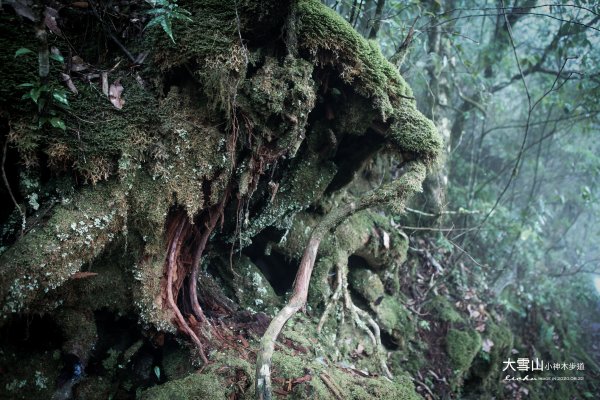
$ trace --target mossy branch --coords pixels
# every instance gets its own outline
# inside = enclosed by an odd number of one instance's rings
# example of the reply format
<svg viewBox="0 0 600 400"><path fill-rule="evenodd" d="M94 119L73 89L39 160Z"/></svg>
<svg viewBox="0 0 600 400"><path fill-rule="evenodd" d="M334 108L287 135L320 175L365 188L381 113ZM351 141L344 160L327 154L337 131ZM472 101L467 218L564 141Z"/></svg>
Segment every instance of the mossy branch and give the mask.
<svg viewBox="0 0 600 400"><path fill-rule="evenodd" d="M372 207L395 203L395 207L400 207L412 194L421 190L421 184L425 177L426 168L419 160L407 164L404 175L398 179L375 190L366 194L357 201L345 204L333 210L325 216L313 230L306 247L294 282L292 295L289 301L272 320L261 340L256 367L256 390L257 398L261 400L272 400L271 377L271 361L274 350L275 341L287 321L306 303L310 279L320 244L325 235L354 213Z"/></svg>

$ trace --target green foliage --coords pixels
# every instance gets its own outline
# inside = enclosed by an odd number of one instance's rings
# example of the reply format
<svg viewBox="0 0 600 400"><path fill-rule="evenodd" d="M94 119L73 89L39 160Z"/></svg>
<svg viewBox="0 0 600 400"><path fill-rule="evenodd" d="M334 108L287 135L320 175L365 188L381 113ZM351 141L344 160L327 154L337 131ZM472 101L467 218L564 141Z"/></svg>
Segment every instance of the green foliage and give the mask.
<svg viewBox="0 0 600 400"><path fill-rule="evenodd" d="M21 98L23 100L30 100L36 106L38 115L38 129L46 125L66 131L66 125L62 114L69 109L68 92L62 88L58 88L52 84L43 82L39 78L37 81L22 83L16 87L28 90ZM19 48L15 53L15 57L31 54L36 54L28 48ZM50 58L62 64L64 61L63 57L57 54L51 54Z"/></svg>
<svg viewBox="0 0 600 400"><path fill-rule="evenodd" d="M182 8L177 4L177 0L147 0L148 3L152 5L153 9L146 11L145 13L153 17L151 19L146 25L145 29L160 25L169 38L175 43L175 40L173 35L172 26L174 20L192 21L190 12Z"/></svg>

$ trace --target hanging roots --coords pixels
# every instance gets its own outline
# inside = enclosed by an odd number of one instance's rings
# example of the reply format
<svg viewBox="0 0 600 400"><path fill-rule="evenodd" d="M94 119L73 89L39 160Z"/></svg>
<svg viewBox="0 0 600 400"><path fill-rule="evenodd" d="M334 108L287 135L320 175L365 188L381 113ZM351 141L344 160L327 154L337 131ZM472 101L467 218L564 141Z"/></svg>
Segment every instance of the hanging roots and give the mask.
<svg viewBox="0 0 600 400"><path fill-rule="evenodd" d="M351 298L348 288L348 267L346 262L342 261L345 257L338 257L338 262L336 263L337 273L337 286L326 307L317 326L317 333L321 333L323 327L331 313L340 302L343 295L342 310L342 323L338 326L342 328L347 312L351 318L352 323L365 332L370 338L377 353L383 374L392 380L393 377L386 364L386 356L380 338L380 329L378 325L368 313L355 305ZM337 339L341 338L340 334Z"/></svg>
<svg viewBox="0 0 600 400"><path fill-rule="evenodd" d="M179 330L189 336L196 346L203 362L208 363L204 350L204 343L208 342L213 334L219 336L219 332L213 329L199 303L197 292L197 280L202 257L207 243L219 220L223 221L223 210L228 197L228 190L220 203L203 211L199 216L196 224L192 224L186 212L182 210L177 211L170 219L167 229L167 255L165 263L166 280L164 289L167 306L174 314L174 322ZM181 292L182 306L181 308L176 304ZM187 317L183 310L190 310ZM184 286L187 279L187 287Z"/></svg>

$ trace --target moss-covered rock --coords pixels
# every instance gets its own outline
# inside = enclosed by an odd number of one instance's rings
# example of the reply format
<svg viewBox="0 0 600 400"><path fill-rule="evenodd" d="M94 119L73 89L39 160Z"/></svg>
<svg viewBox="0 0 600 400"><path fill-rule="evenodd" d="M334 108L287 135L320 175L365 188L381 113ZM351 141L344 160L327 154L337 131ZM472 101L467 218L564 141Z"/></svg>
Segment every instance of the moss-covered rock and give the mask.
<svg viewBox="0 0 600 400"><path fill-rule="evenodd" d="M425 309L427 311L433 313L436 318L444 322L451 323L459 323L464 322L464 319L452 304L446 297L442 296L435 296L430 302L426 304Z"/></svg>
<svg viewBox="0 0 600 400"><path fill-rule="evenodd" d="M356 291L366 300L370 303L375 303L378 299L380 302L385 293L384 285L378 275L367 269L355 269L350 272L349 281L355 291Z"/></svg>
<svg viewBox="0 0 600 400"><path fill-rule="evenodd" d="M377 316L377 320L380 324L382 329L389 333L394 333L394 336L409 338L415 329L411 320L411 314L399 300L386 294L378 305L374 306L375 311Z"/></svg>
<svg viewBox="0 0 600 400"><path fill-rule="evenodd" d="M253 312L263 311L269 314L273 313L281 301L270 284L259 268L247 257L243 256L236 264L236 269L234 273L233 284L238 303L244 308Z"/></svg>
<svg viewBox="0 0 600 400"><path fill-rule="evenodd" d="M482 343L481 337L478 332L472 329L462 330L454 329L450 329L446 337L446 348L451 364L451 368L457 371L463 372L468 370L481 347Z"/></svg>

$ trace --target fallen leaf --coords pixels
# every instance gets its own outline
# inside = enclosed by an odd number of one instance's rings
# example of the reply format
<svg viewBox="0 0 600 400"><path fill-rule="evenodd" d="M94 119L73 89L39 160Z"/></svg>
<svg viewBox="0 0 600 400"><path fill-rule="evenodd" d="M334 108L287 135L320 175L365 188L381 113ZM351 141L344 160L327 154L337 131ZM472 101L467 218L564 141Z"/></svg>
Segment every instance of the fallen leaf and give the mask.
<svg viewBox="0 0 600 400"><path fill-rule="evenodd" d="M78 56L73 56L71 59L71 71L76 72L80 72L85 70L88 69L88 65L84 62L82 58Z"/></svg>
<svg viewBox="0 0 600 400"><path fill-rule="evenodd" d="M91 272L87 272L79 271L70 276L70 279L79 279L86 278L98 275L97 273Z"/></svg>
<svg viewBox="0 0 600 400"><path fill-rule="evenodd" d="M488 338L487 338L483 340L482 345L482 350L487 353L489 353L494 344L492 340Z"/></svg>
<svg viewBox="0 0 600 400"><path fill-rule="evenodd" d="M106 72L102 72L101 76L102 78L102 91L104 95L108 97L109 95L108 75L108 73Z"/></svg>
<svg viewBox="0 0 600 400"><path fill-rule="evenodd" d="M44 24L49 30L57 35L62 35L62 33L60 29L57 24L56 18L58 17L58 11L55 9L50 7L46 7L44 13Z"/></svg>
<svg viewBox="0 0 600 400"><path fill-rule="evenodd" d="M77 94L78 94L78 91L73 82L70 75L63 73L61 73L61 77L63 81L72 93Z"/></svg>
<svg viewBox="0 0 600 400"><path fill-rule="evenodd" d="M149 51L145 51L138 54L138 55L135 59L134 64L139 65L143 64L148 55L150 54Z"/></svg>
<svg viewBox="0 0 600 400"><path fill-rule="evenodd" d="M476 331L480 332L484 332L486 328L486 324L484 323L480 323L482 324L477 325L475 329Z"/></svg>
<svg viewBox="0 0 600 400"><path fill-rule="evenodd" d="M10 2L7 4L11 5L16 13L17 14L34 22L38 20L37 16L34 13L29 6L33 2L26 0L18 0L16 1Z"/></svg>
<svg viewBox="0 0 600 400"><path fill-rule="evenodd" d="M121 85L119 81L117 81L110 85L109 92L109 99L115 108L120 109L122 109L125 102L124 101L121 97L121 95L124 89L122 85Z"/></svg>
<svg viewBox="0 0 600 400"><path fill-rule="evenodd" d="M383 236L383 245L385 249L389 249L390 247L390 238L389 234L385 231L382 230Z"/></svg>
<svg viewBox="0 0 600 400"><path fill-rule="evenodd" d="M365 349L363 345L360 343L359 343L356 349L356 355L357 353L359 355L363 353Z"/></svg>

